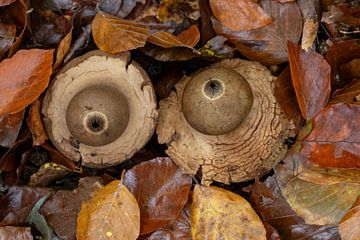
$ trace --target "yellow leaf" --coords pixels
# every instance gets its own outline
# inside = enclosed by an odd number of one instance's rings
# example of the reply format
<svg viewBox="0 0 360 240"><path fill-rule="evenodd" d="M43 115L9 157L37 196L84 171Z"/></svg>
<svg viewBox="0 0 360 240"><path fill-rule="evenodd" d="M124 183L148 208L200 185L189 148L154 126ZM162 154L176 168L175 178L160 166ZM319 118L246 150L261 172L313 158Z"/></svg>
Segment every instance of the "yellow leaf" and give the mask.
<svg viewBox="0 0 360 240"><path fill-rule="evenodd" d="M137 201L130 191L119 180L115 180L110 183L96 192L93 198L88 202L83 203L77 220L77 240L99 240L103 239L110 240L132 240L138 238L140 230L140 210Z"/></svg>
<svg viewBox="0 0 360 240"><path fill-rule="evenodd" d="M226 190L216 187L203 187L196 184L193 194L193 201L191 207L191 214L190 216L192 232L192 236L194 240L201 240L205 239L210 240L216 240L220 239L224 240L243 239L258 239L256 240L266 239L266 232L261 220L248 202L240 196Z"/></svg>

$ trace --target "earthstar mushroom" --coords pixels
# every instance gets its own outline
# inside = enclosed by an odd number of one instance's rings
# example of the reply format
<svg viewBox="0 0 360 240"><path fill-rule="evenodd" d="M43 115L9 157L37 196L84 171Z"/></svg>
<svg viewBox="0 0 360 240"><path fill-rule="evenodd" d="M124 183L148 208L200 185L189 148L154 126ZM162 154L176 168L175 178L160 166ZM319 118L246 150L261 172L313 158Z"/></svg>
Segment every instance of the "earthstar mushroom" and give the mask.
<svg viewBox="0 0 360 240"><path fill-rule="evenodd" d="M135 62L128 63L126 54L118 56L109 55L99 51L93 51L71 61L58 73L47 91L43 101L44 124L52 143L66 156L75 162L81 160L83 165L90 167L108 167L119 163L129 158L145 145L154 132L157 115L155 94L151 82L144 70Z"/></svg>
<svg viewBox="0 0 360 240"><path fill-rule="evenodd" d="M282 159L287 150L287 146L284 142L286 138L292 135L293 123L286 118L273 94L273 84L275 77L271 75L270 71L259 63L237 59L228 59L214 64L189 76L184 76L175 86L176 90L171 92L168 97L160 101L157 131L159 143L168 145L167 153L186 174L194 175L201 170L203 184L210 184L213 180L225 183L244 181L254 178L258 174L269 170Z"/></svg>

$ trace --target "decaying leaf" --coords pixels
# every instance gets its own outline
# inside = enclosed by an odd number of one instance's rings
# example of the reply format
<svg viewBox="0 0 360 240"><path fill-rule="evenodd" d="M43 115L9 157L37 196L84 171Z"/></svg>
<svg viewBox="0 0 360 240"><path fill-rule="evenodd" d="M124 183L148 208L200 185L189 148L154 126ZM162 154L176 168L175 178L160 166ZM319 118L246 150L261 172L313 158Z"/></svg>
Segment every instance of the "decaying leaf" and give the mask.
<svg viewBox="0 0 360 240"><path fill-rule="evenodd" d="M313 50L305 51L296 43L288 42L289 60L293 85L302 115L306 119L311 119L325 106L328 101L330 93L330 66L322 56Z"/></svg>
<svg viewBox="0 0 360 240"><path fill-rule="evenodd" d="M339 224L341 220L351 207L360 194L360 169L320 168L305 163L306 159L298 158L297 155L292 154L284 161L286 165L276 165L276 176L282 193L285 197L293 210L309 224L326 225L335 225Z"/></svg>
<svg viewBox="0 0 360 240"><path fill-rule="evenodd" d="M115 180L110 183L96 192L91 200L82 204L80 212L77 221L77 240L95 240L102 239L131 240L135 239L139 236L140 226L140 210L135 198L129 190L124 186L122 182L118 180Z"/></svg>
<svg viewBox="0 0 360 240"><path fill-rule="evenodd" d="M30 179L29 186L38 187L44 187L50 184L58 179L60 179L67 175L70 171L69 169L61 165L59 165L55 163L50 162L43 165L40 168L37 172L32 175L31 175Z"/></svg>
<svg viewBox="0 0 360 240"><path fill-rule="evenodd" d="M33 236L32 236L30 227L19 227L11 226L7 226L5 227L0 227L0 240L33 240Z"/></svg>
<svg viewBox="0 0 360 240"><path fill-rule="evenodd" d="M48 50L33 49L29 50L20 50L11 58L3 60L0 64L0 115L19 112L38 98L41 93L45 90L48 84L52 70L53 50Z"/></svg>
<svg viewBox="0 0 360 240"><path fill-rule="evenodd" d="M303 32L301 42L301 47L302 49L307 51L307 49L311 48L316 37L318 32L319 23L320 5L320 0L299 0L298 3L300 7L303 17Z"/></svg>
<svg viewBox="0 0 360 240"><path fill-rule="evenodd" d="M0 146L7 147L9 147L14 144L18 136L19 131L22 124L23 119L25 111L20 111L20 112L13 114L3 115L5 116L0 117Z"/></svg>
<svg viewBox="0 0 360 240"><path fill-rule="evenodd" d="M301 14L298 4L293 2L282 4L276 1L270 0L261 0L260 3L265 12L274 19L274 22L262 28L246 31L233 31L223 26L221 23L214 19L212 19L214 30L218 35L222 35L228 38L229 42L235 46L240 53L251 60L258 61L266 65L270 65L277 64L288 61L287 47L287 41L298 42L301 36L302 22Z"/></svg>
<svg viewBox="0 0 360 240"><path fill-rule="evenodd" d="M305 139L301 153L306 154L310 161L322 167L353 168L360 168L360 125L360 106L351 104L339 103L334 105L330 105L323 109L312 121L312 131Z"/></svg>
<svg viewBox="0 0 360 240"><path fill-rule="evenodd" d="M255 184L251 188L250 202L255 209L259 214L264 222L270 224L275 227L282 239L298 239L317 240L322 239L335 240L339 239L338 227L333 225L322 226L320 225L312 225L308 224L291 209L291 207L282 194L275 176L267 178L264 183L255 180Z"/></svg>
<svg viewBox="0 0 360 240"><path fill-rule="evenodd" d="M35 100L31 105L28 118L27 120L27 124L32 134L33 142L33 146L38 146L44 143L48 138L43 123L41 113L40 114L41 108L41 104L40 100Z"/></svg>
<svg viewBox="0 0 360 240"><path fill-rule="evenodd" d="M178 25L180 25L188 21L194 21L198 19L200 17L198 1L188 0L163 0L157 11L156 16L156 18L162 22L170 22L175 23Z"/></svg>
<svg viewBox="0 0 360 240"><path fill-rule="evenodd" d="M208 187L203 187L196 184L193 194L193 201L191 207L191 214L190 216L192 232L192 236L194 240L198 240L207 239L211 240L220 239L228 240L239 239L266 239L266 231L260 219L248 202L238 195L224 189L212 186Z"/></svg>
<svg viewBox="0 0 360 240"><path fill-rule="evenodd" d="M79 184L77 188L71 191L67 190L59 190L48 199L44 204L40 210L39 213L43 215L48 223L53 229L56 234L60 238L64 240L71 240L76 239L76 228L77 217L80 210L82 202L87 201L91 199L93 193L101 188L105 182L102 178L98 177L86 177L79 180Z"/></svg>
<svg viewBox="0 0 360 240"><path fill-rule="evenodd" d="M165 225L176 218L188 200L188 195L192 181L191 177L181 173L180 169L174 164L170 158L155 158L155 159L141 163L126 172L124 179L124 184L134 195L139 204L141 215L141 224L140 235L152 232Z"/></svg>
<svg viewBox="0 0 360 240"><path fill-rule="evenodd" d="M99 49L106 52L114 54L138 48L144 46L148 37L149 33L149 29L146 25L132 21L115 17L110 15L103 12L99 12L95 17L92 26L92 32L94 40Z"/></svg>
<svg viewBox="0 0 360 240"><path fill-rule="evenodd" d="M61 41L58 46L56 53L56 60L54 64L53 68L56 69L59 67L67 53L69 52L71 46L73 30L72 28Z"/></svg>
<svg viewBox="0 0 360 240"><path fill-rule="evenodd" d="M251 1L245 0L226 0L220 1L214 0L210 0L210 6L212 11L214 15L225 27L229 28L234 31L245 31L260 28L272 23L272 19L258 4Z"/></svg>
<svg viewBox="0 0 360 240"><path fill-rule="evenodd" d="M351 83L343 89L335 91L334 95L331 100L330 103L334 104L337 103L345 103L360 104L360 78L358 79L356 79Z"/></svg>
<svg viewBox="0 0 360 240"><path fill-rule="evenodd" d="M360 223L359 225L360 219L360 196L359 196L351 208L342 219L339 228L341 239L346 240L351 240L360 239Z"/></svg>
<svg viewBox="0 0 360 240"><path fill-rule="evenodd" d="M16 32L16 26L13 24L8 24L0 23L0 59L2 59L5 54L10 48L15 40Z"/></svg>

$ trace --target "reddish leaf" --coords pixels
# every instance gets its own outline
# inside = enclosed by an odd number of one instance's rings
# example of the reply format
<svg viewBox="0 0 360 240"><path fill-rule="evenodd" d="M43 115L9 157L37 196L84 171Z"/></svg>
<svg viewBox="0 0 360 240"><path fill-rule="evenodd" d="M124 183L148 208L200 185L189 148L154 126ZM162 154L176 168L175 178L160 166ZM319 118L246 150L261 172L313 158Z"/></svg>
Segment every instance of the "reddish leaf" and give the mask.
<svg viewBox="0 0 360 240"><path fill-rule="evenodd" d="M146 25L132 21L114 17L110 15L103 12L99 12L96 16L93 22L92 27L92 32L94 40L99 49L109 53L114 54L138 48L144 46L148 37L149 33L149 29Z"/></svg>
<svg viewBox="0 0 360 240"><path fill-rule="evenodd" d="M137 165L127 172L123 181L125 186L134 194L139 204L141 213L141 225L140 234L150 233L167 224L178 216L188 199L188 195L192 181L191 177L183 174L172 161L170 158L157 158Z"/></svg>
<svg viewBox="0 0 360 240"><path fill-rule="evenodd" d="M17 0L0 0L0 6L5 6L10 4L16 1Z"/></svg>
<svg viewBox="0 0 360 240"><path fill-rule="evenodd" d="M54 230L54 231L61 239L68 240L76 239L76 230L77 216L80 210L82 202L86 201L91 199L92 193L96 191L102 187L106 183L99 177L87 177L81 179L77 188L72 191L66 190L61 190L57 191L54 195L49 198L41 208L39 212L45 217L48 223Z"/></svg>
<svg viewBox="0 0 360 240"><path fill-rule="evenodd" d="M73 29L71 29L64 38L60 42L56 52L56 61L54 64L53 68L56 69L59 67L67 53L69 52L71 46Z"/></svg>
<svg viewBox="0 0 360 240"><path fill-rule="evenodd" d="M263 183L257 181L253 186L251 192L250 200L253 206L257 211L265 222L275 227L280 235L281 239L302 239L313 240L324 239L335 240L339 239L338 228L333 226L323 226L306 224L305 221L294 212L282 194L279 188L278 183L274 177L270 177Z"/></svg>
<svg viewBox="0 0 360 240"><path fill-rule="evenodd" d="M288 41L289 61L292 80L302 116L306 119L311 119L325 106L329 98L330 92L330 66L322 56L311 49L307 52L301 49L299 45Z"/></svg>
<svg viewBox="0 0 360 240"><path fill-rule="evenodd" d="M191 205L187 204L176 219L173 220L168 224L160 228L149 236L150 237L145 238L145 240L157 240L161 239L174 240L182 239L180 240L190 240L192 239L191 235L190 214L190 206Z"/></svg>
<svg viewBox="0 0 360 240"><path fill-rule="evenodd" d="M290 68L288 66L278 77L276 80L274 90L274 94L278 102L282 108L282 109L288 118L289 119L293 120L294 123L296 127L296 131L297 133L301 126L303 121L298 104L295 93L294 89L291 82Z"/></svg>
<svg viewBox="0 0 360 240"><path fill-rule="evenodd" d="M209 2L208 0L200 0L198 1L199 5L199 9L200 15L201 21L200 19L201 25L201 34L202 44L205 44L207 41L216 36L216 35L212 27L211 21L210 16L211 18L211 11L210 7Z"/></svg>
<svg viewBox="0 0 360 240"><path fill-rule="evenodd" d="M19 187L10 187L6 195L0 200L0 226L15 225L22 225L26 223L26 219L34 205L36 204L38 200L52 192L50 189L41 188Z"/></svg>
<svg viewBox="0 0 360 240"><path fill-rule="evenodd" d="M200 33L197 26L193 24L190 28L182 32L178 35L176 36L170 33L166 32L157 32L151 35L148 39L148 41L154 44L163 48L182 47L189 47L191 48L195 46L199 42L200 38Z"/></svg>
<svg viewBox="0 0 360 240"><path fill-rule="evenodd" d="M339 103L345 103L360 104L360 79L356 79L349 85L343 89L339 90L336 90L332 99L331 98L331 102L332 104Z"/></svg>
<svg viewBox="0 0 360 240"><path fill-rule="evenodd" d="M310 160L322 167L351 168L360 168L360 162L360 106L358 105L339 103L340 104L330 105L323 109L313 120L312 126L313 125L312 131L305 139L302 151L303 153L307 154Z"/></svg>
<svg viewBox="0 0 360 240"><path fill-rule="evenodd" d="M251 60L258 61L266 65L273 65L288 61L287 47L286 46L288 40L295 42L299 41L301 35L302 21L301 13L299 7L296 3L287 3L283 4L270 0L262 0L261 5L267 14L272 16L274 22L268 26L250 31L233 31L223 26L221 23L214 19L212 19L215 32L219 35L225 36L231 44L235 45L239 52Z"/></svg>
<svg viewBox="0 0 360 240"><path fill-rule="evenodd" d="M354 40L343 41L334 43L326 54L326 59L331 67L331 77L332 83L336 88L341 88L347 85L353 79L349 79L347 75L343 75L339 70L341 65L351 61L356 58L360 58L360 39L352 39Z"/></svg>
<svg viewBox="0 0 360 240"><path fill-rule="evenodd" d="M17 138L23 120L24 114L25 111L20 111L20 112L13 114L11 114L0 117L0 146L7 147L9 147L14 144Z"/></svg>
<svg viewBox="0 0 360 240"><path fill-rule="evenodd" d="M46 88L48 84L52 70L53 50L48 50L33 49L29 50L19 50L12 58L6 59L0 63L0 115L8 113L15 113L20 111L37 99Z"/></svg>
<svg viewBox="0 0 360 240"><path fill-rule="evenodd" d="M13 24L8 24L0 23L0 59L2 59L5 54L10 48L13 44L15 40L16 32L16 26Z"/></svg>
<svg viewBox="0 0 360 240"><path fill-rule="evenodd" d="M5 227L0 227L0 239L3 240L9 240L7 239L14 240L33 240L33 236L32 236L30 227L20 227L9 226Z"/></svg>
<svg viewBox="0 0 360 240"><path fill-rule="evenodd" d="M359 196L356 201L353 205L352 207L342 219L339 228L340 235L342 240L348 240L359 239L360 237L360 228L359 224L360 220L360 196Z"/></svg>
<svg viewBox="0 0 360 240"><path fill-rule="evenodd" d="M40 112L41 110L41 104L40 100L37 100L31 104L31 109L30 107L29 115L27 121L28 126L32 134L33 142L33 146L38 146L44 143L48 138L42 121L42 117Z"/></svg>
<svg viewBox="0 0 360 240"><path fill-rule="evenodd" d="M210 6L212 11L214 15L224 26L229 28L234 31L242 31L251 30L263 27L271 23L272 23L272 18L268 16L264 10L257 4L253 2L246 0L226 0L220 1L214 0L210 0Z"/></svg>

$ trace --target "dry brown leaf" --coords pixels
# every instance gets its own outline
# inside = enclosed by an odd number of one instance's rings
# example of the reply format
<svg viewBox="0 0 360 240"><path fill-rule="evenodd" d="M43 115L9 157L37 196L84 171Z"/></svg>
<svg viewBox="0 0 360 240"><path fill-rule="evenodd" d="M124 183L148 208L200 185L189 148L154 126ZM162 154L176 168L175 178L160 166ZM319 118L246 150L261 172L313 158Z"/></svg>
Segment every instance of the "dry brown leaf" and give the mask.
<svg viewBox="0 0 360 240"><path fill-rule="evenodd" d="M356 79L346 87L345 88L340 90L336 90L330 102L332 104L341 103L345 103L360 104L360 78L358 79Z"/></svg>
<svg viewBox="0 0 360 240"><path fill-rule="evenodd" d="M10 4L16 1L17 0L0 0L0 6L5 6Z"/></svg>
<svg viewBox="0 0 360 240"><path fill-rule="evenodd" d="M288 41L289 63L291 71L291 75L294 88L301 112L304 119L312 119L327 103L329 98L331 85L330 78L330 66L323 57L323 56L311 49L307 52L301 49L299 45Z"/></svg>
<svg viewBox="0 0 360 240"><path fill-rule="evenodd" d="M8 147L12 146L15 142L18 136L18 134L22 124L25 111L20 111L20 112L13 114L11 114L0 117L0 146L7 147Z"/></svg>
<svg viewBox="0 0 360 240"><path fill-rule="evenodd" d="M12 24L10 24L0 23L0 59L2 59L5 54L10 49L13 44L15 40L16 32L16 25Z"/></svg>
<svg viewBox="0 0 360 240"><path fill-rule="evenodd" d="M212 11L214 15L224 26L229 28L234 31L245 31L260 28L272 23L272 18L257 4L253 2L246 0L224 0L220 1L216 0L210 0L210 6Z"/></svg>
<svg viewBox="0 0 360 240"><path fill-rule="evenodd" d="M11 58L3 60L0 64L0 115L19 112L38 98L48 85L52 70L53 56L53 50L48 50L32 49L30 50L20 50Z"/></svg>
<svg viewBox="0 0 360 240"><path fill-rule="evenodd" d="M11 226L7 226L5 227L0 227L0 240L33 240L33 236L32 236L30 227L19 227Z"/></svg>
<svg viewBox="0 0 360 240"><path fill-rule="evenodd" d="M32 134L33 141L33 145L36 146L42 145L48 138L43 123L41 113L41 104L40 100L36 100L36 101L32 103L30 109L27 121L28 126Z"/></svg>
<svg viewBox="0 0 360 240"><path fill-rule="evenodd" d="M300 158L295 155L290 155L284 161L286 165L277 165L275 169L278 182L282 193L287 200L291 207L298 215L304 219L307 224L326 225L337 225L356 200L360 193L360 169L354 169L321 168L309 165L306 158Z"/></svg>
<svg viewBox="0 0 360 240"><path fill-rule="evenodd" d="M108 53L115 54L126 51L138 48L144 46L149 35L149 29L146 25L132 21L115 17L110 15L103 12L99 12L95 17L93 21L92 28L92 32L94 40L99 49L103 51Z"/></svg>
<svg viewBox="0 0 360 240"><path fill-rule="evenodd" d="M360 239L360 196L359 196L351 208L342 219L339 228L340 235L342 240L353 240Z"/></svg>
<svg viewBox="0 0 360 240"><path fill-rule="evenodd" d="M55 181L64 177L69 173L70 173L70 169L69 169L64 166L56 164L57 163L49 162L51 163L46 163L40 167L38 171L35 173L31 175L29 184L28 185L32 187L44 187L54 182Z"/></svg>
<svg viewBox="0 0 360 240"><path fill-rule="evenodd" d="M307 50L312 47L313 42L314 42L317 35L317 31L319 26L319 23L318 22L311 19L305 19L304 23L303 32L301 43L301 47L303 50Z"/></svg>
<svg viewBox="0 0 360 240"><path fill-rule="evenodd" d="M88 202L83 203L77 220L77 240L97 240L101 239L126 240L134 240L139 236L140 228L140 210L135 198L129 190L119 180L115 180L110 183L96 192L94 194L93 198Z"/></svg>
<svg viewBox="0 0 360 240"><path fill-rule="evenodd" d="M248 202L238 195L224 189L212 186L208 187L204 187L196 185L194 189L190 217L192 232L192 236L194 240L201 240L206 239L211 240L224 239L222 240L245 239L266 239L266 232L261 220Z"/></svg>
<svg viewBox="0 0 360 240"><path fill-rule="evenodd" d="M256 29L249 31L233 31L230 29L225 27L218 21L212 18L213 26L215 31L218 35L222 35L228 38L229 42L235 46L240 53L251 60L258 61L266 65L272 65L282 63L288 61L287 44L288 40L295 42L299 41L301 35L302 23L301 13L298 5L295 2L282 4L272 0L261 0L261 5L267 14L271 15L274 20L274 22L262 28Z"/></svg>
<svg viewBox="0 0 360 240"><path fill-rule="evenodd" d="M72 39L73 27L61 41L57 49L56 56L56 61L53 67L55 69L57 69L59 67L63 60L65 56L69 51L71 46Z"/></svg>
<svg viewBox="0 0 360 240"><path fill-rule="evenodd" d="M191 48L196 46L195 45L199 42L200 38L200 33L197 26L193 25L188 29L180 33L180 34L176 36L170 33L166 32L157 32L151 35L148 39L148 41L154 44L163 48L183 47L187 47Z"/></svg>

